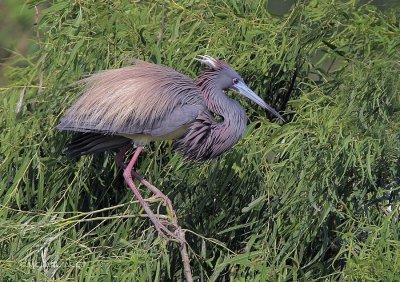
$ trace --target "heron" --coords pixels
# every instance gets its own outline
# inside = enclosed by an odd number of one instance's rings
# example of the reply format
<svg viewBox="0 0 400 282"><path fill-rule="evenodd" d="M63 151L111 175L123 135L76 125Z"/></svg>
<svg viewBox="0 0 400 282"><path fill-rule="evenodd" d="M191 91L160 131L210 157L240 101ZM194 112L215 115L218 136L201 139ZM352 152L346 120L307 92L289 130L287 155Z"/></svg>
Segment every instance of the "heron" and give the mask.
<svg viewBox="0 0 400 282"><path fill-rule="evenodd" d="M199 162L218 157L236 144L243 135L247 122L247 117L243 108L238 102L227 95L226 91L230 90L245 96L283 121L283 117L272 107L266 103L246 85L242 77L224 61L206 55L196 57L196 60L206 65L206 69L195 80L169 67L137 60L130 66L99 72L82 80L83 86L82 94L66 112L57 127L60 130L77 132L65 151L71 156L79 156L118 149L115 159L117 164L123 171L123 177L158 232L172 238L178 238L168 227L168 223L177 225L175 213L173 222L167 223L156 216L140 193L133 180L136 179L152 192L154 198L163 202L169 210L173 211L172 204L168 197L133 169L144 147L150 142L160 140L175 140L175 147L188 161ZM123 162L126 152L133 147L137 148L128 163Z"/></svg>

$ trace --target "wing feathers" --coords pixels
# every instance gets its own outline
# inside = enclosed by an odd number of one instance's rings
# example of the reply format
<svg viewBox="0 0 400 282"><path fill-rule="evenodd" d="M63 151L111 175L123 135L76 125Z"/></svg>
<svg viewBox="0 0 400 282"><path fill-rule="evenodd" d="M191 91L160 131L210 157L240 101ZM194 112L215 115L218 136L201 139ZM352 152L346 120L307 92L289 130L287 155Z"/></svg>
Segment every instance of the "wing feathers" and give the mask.
<svg viewBox="0 0 400 282"><path fill-rule="evenodd" d="M76 157L88 154L102 152L107 150L116 149L122 147L131 143L132 141L130 139L120 136L114 136L106 135L91 133L79 133L74 136L71 142L67 147L66 152L70 157Z"/></svg>
<svg viewBox="0 0 400 282"><path fill-rule="evenodd" d="M138 61L135 65L118 69L104 71L93 75L81 81L85 85L82 96L78 100L67 112L57 127L62 130L70 130L84 132L92 132L114 134L142 134L140 133L162 135L175 130L184 124L195 120L196 116L205 109L204 101L199 90L192 79L172 69L159 65Z"/></svg>

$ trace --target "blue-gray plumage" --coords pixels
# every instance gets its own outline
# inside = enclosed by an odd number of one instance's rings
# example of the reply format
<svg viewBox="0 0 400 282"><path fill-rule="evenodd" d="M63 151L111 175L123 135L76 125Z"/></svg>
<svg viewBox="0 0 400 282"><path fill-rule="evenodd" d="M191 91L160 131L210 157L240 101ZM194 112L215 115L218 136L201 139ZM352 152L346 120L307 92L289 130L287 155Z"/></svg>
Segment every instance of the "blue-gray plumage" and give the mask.
<svg viewBox="0 0 400 282"><path fill-rule="evenodd" d="M82 96L68 110L58 126L58 129L79 132L67 149L70 155L77 156L113 149L123 148L117 156L117 162L124 170L125 179L154 224L158 231L177 239L152 212L144 201L132 180L132 174L165 202L171 203L166 196L131 171L144 145L151 141L165 139L176 139L176 148L188 159L194 161L202 161L219 156L233 146L242 136L246 126L247 117L244 110L238 102L228 97L224 91L232 90L243 95L269 111L283 121L282 117L251 90L246 85L240 75L227 64L208 56L200 56L197 60L207 65L208 69L201 74L195 81L188 77L170 68L137 60L133 66L101 72L83 80L84 88ZM132 142L137 145L137 150L128 165L123 163L123 154ZM215 119L213 115L220 116L223 120ZM170 203L168 208L173 209Z"/></svg>
<svg viewBox="0 0 400 282"><path fill-rule="evenodd" d="M85 87L83 94L78 100L67 112L57 127L61 130L90 133L76 136L68 149L70 155L82 155L121 147L133 141L137 145L144 145L151 141L163 139L177 139L176 148L188 159L194 161L201 161L219 156L233 146L241 137L244 131L247 119L244 111L238 102L230 98L225 94L224 90L231 90L241 93L283 120L283 118L245 85L240 75L224 62L207 56L201 56L198 60L208 65L209 69L204 72L194 81L188 77L170 68L141 61L137 61L133 66L101 72L83 80ZM221 122L214 119L213 114L223 117Z"/></svg>

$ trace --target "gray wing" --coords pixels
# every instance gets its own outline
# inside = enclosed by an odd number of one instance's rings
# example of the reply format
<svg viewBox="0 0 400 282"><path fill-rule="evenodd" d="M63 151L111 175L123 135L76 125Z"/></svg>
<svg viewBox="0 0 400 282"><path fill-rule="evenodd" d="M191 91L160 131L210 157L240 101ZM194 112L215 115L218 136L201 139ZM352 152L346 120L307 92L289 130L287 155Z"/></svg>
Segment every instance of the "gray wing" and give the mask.
<svg viewBox="0 0 400 282"><path fill-rule="evenodd" d="M69 108L57 127L61 130L68 130L82 132L92 132L110 134L148 134L156 136L166 135L195 120L198 115L206 108L200 91L192 79L170 68L141 61L137 61L135 65L123 68L105 71L93 75L82 81L85 86L82 96Z"/></svg>
<svg viewBox="0 0 400 282"><path fill-rule="evenodd" d="M202 109L194 105L190 105L186 104L175 108L175 110L171 112L168 116L155 126L151 128L148 128L143 131L144 134L149 134L153 136L163 136L173 132L183 126L188 125L195 121L197 117Z"/></svg>

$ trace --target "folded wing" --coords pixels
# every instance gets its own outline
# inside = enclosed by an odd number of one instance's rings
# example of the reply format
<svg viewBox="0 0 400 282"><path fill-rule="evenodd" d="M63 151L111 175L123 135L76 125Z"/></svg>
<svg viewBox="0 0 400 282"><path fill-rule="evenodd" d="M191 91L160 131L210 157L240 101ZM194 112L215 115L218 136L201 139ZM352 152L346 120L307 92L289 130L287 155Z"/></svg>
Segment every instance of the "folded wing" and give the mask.
<svg viewBox="0 0 400 282"><path fill-rule="evenodd" d="M192 79L170 68L137 60L134 65L118 69L104 71L93 75L83 80L84 88L82 95L68 110L57 127L61 130L68 130L80 132L89 132L116 135L145 134L153 136L163 136L175 131L181 127L191 123L206 108L199 90Z"/></svg>

